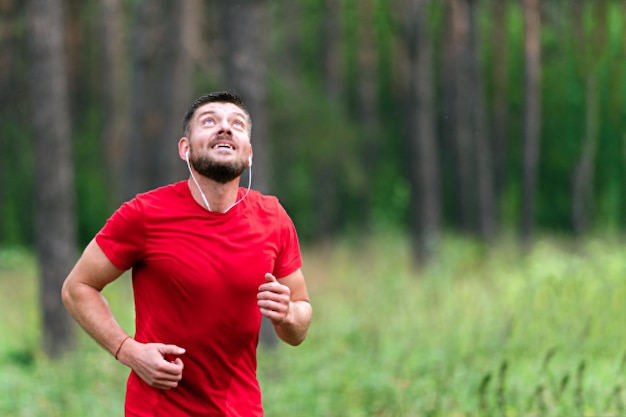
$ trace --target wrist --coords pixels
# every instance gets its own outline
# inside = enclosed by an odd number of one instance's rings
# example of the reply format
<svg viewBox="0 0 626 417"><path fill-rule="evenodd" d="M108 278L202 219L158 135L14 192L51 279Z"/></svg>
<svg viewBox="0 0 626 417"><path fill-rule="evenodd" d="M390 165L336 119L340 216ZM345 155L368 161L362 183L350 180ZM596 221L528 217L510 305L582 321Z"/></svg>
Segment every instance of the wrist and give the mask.
<svg viewBox="0 0 626 417"><path fill-rule="evenodd" d="M119 355L124 345L131 337L131 336L126 335L122 340L118 345L118 346L115 352L114 353L114 358L117 360L119 360Z"/></svg>

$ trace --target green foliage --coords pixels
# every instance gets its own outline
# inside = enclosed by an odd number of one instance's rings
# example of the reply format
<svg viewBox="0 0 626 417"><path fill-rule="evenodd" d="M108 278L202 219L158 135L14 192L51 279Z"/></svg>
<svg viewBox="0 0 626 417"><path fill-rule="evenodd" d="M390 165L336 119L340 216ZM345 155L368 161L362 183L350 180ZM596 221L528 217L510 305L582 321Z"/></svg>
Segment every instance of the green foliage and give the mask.
<svg viewBox="0 0 626 417"><path fill-rule="evenodd" d="M34 159L32 139L29 132L23 129L15 122L18 112L13 110L1 113L5 115L0 123L0 244L15 246L28 244L32 242L33 233L32 220L32 212L34 196L34 176L33 167L37 163Z"/></svg>
<svg viewBox="0 0 626 417"><path fill-rule="evenodd" d="M358 250L342 245L333 251L309 254L306 271L313 295L315 319L308 341L297 349L285 347L276 352L262 352L260 368L268 415L346 416L469 415L528 415L543 411L545 415L597 415L620 406L614 393L624 377L620 374L623 340L619 322L610 318L620 314L619 301L625 288L621 283L622 251L611 242L593 241L572 249L553 241L541 242L532 253L523 256L513 244L505 242L495 252L487 252L483 245L448 237L441 253L440 261L418 273L408 270L405 244L394 239L382 240Z"/></svg>
<svg viewBox="0 0 626 417"><path fill-rule="evenodd" d="M400 75L410 72L404 59L409 51L411 28L406 27L406 13L398 3L374 0L371 19L362 18L362 2L355 0L337 1L333 10L328 2L308 0L292 3L273 1L267 3L270 21L268 34L268 72L273 148L269 156L278 170L272 188L291 209L305 238L312 234L308 228L314 228L316 173L331 166L337 178L336 227L338 234L364 226L363 206L370 212L369 226L384 225L405 229L410 217L405 198L409 163L406 98L407 88ZM584 2L581 28L575 26L568 0L545 3L542 15L542 131L536 216L539 229L562 232L571 230L572 174L580 155L585 123L585 76L590 73L598 75L599 116L598 146L594 164L593 226L603 230L620 230L624 228L626 176L624 169L626 133L626 61L624 53L625 20L621 1L607 1L607 18L601 47L593 48L593 31L598 28L597 2ZM72 131L76 165L77 215L81 243L89 239L115 207L108 207L108 187L102 140L102 58L97 2L89 1L71 6L66 15L72 17L70 61L71 65ZM33 245L33 212L35 162L29 128L31 110L28 100L27 22L23 5L7 6L4 60L12 63L2 73L3 106L0 110L0 245ZM522 183L524 103L524 16L521 2L506 2L508 85L507 169L498 217L506 227L519 223ZM450 114L445 114L442 100L445 89L442 64L447 44L448 10L442 2L432 1L429 10L428 29L433 37L433 84L437 86L436 108L445 224L448 228L456 226L458 185L454 176L454 152L444 133L450 130ZM361 125L359 113L362 69L359 62L360 35L367 28L373 33L372 50L375 55L376 118L373 130ZM479 2L476 17L480 54L491 118L493 91L494 40L491 1ZM324 86L327 42L334 42L341 54L337 68L340 87L339 97L330 98ZM216 65L200 62L194 74L194 85L202 91L220 88ZM132 37L138 1L123 1L125 31ZM362 149L372 143L378 144L376 166L364 166ZM337 18L339 37L332 40L328 37L329 12ZM202 41L210 46L209 31L204 30Z"/></svg>
<svg viewBox="0 0 626 417"><path fill-rule="evenodd" d="M305 238L312 235L314 226L315 190L317 186L315 170L323 169L332 170L340 190L345 190L339 197L336 205L341 223L347 226L353 225L350 215L353 209L350 205L356 193L366 186L365 173L357 160L358 132L356 127L341 109L340 105L324 96L320 91L305 84L290 84L278 79L272 79L270 92L271 106L275 115L270 144L277 161L281 162L274 167L274 179L279 197L298 227L299 234ZM299 117L305 113L306 117Z"/></svg>
<svg viewBox="0 0 626 417"><path fill-rule="evenodd" d="M524 415L571 416L624 415L626 339L621 320L626 287L623 277L626 259L621 241L591 238L577 244L552 238L541 240L530 253L522 252L512 241L502 240L494 250L474 241L447 235L436 262L419 270L410 269L409 248L404 240L386 235L354 245L343 240L330 247L305 249L305 271L314 308L314 319L308 339L297 349L283 344L276 351L259 350L259 373L267 415L318 416L520 416ZM22 252L0 252L1 333L9 336L0 343L0 415L23 416L108 416L121 414L127 370L83 334L78 351L55 364L46 360L37 347L36 280L32 257ZM127 276L104 291L122 326L132 331L132 295Z"/></svg>
<svg viewBox="0 0 626 417"><path fill-rule="evenodd" d="M109 206L110 201L108 193L102 191L107 189L106 178L106 173L103 156L105 152L104 145L101 140L102 124L101 115L98 108L93 107L84 113L85 120L77 127L75 135L74 157L77 174L75 180L79 233L79 246L84 247L104 224L114 209Z"/></svg>

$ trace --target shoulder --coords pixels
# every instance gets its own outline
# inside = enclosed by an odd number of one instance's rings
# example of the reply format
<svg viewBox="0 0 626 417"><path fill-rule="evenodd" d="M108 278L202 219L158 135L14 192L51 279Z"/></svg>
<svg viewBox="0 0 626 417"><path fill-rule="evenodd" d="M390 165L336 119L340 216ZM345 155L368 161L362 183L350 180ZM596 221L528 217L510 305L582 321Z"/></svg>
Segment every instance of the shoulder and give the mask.
<svg viewBox="0 0 626 417"><path fill-rule="evenodd" d="M141 201L156 201L165 199L170 198L182 197L187 189L186 181L180 181L175 183L167 185L142 193L136 195L135 199Z"/></svg>
<svg viewBox="0 0 626 417"><path fill-rule="evenodd" d="M112 215L108 221L114 220L129 223L143 223L146 219L164 211L171 211L177 207L181 206L184 199L184 192L186 184L177 183L157 188L146 192L140 193L130 200L122 204Z"/></svg>
<svg viewBox="0 0 626 417"><path fill-rule="evenodd" d="M248 206L261 214L270 215L286 215L285 210L276 196L263 194L255 190L250 190L248 197Z"/></svg>
<svg viewBox="0 0 626 417"><path fill-rule="evenodd" d="M142 193L138 194L126 204L131 204L138 208L144 209L148 207L154 208L165 205L171 205L177 201L177 200L184 199L186 190L188 192L187 186L185 181L181 181L176 183L164 186Z"/></svg>

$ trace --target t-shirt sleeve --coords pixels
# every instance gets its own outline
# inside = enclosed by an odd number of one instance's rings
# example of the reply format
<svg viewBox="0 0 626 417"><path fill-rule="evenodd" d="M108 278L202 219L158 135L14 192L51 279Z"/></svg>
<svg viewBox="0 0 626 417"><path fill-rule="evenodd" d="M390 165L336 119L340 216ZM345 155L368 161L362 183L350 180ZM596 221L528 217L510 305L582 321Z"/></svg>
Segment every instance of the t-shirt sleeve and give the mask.
<svg viewBox="0 0 626 417"><path fill-rule="evenodd" d="M280 231L280 243L278 256L275 265L273 273L278 279L284 277L295 271L302 266L302 261L300 248L295 225L282 206L278 204Z"/></svg>
<svg viewBox="0 0 626 417"><path fill-rule="evenodd" d="M122 205L109 219L96 236L96 241L105 254L117 269L128 270L141 259L144 245L144 222L142 206L136 198Z"/></svg>

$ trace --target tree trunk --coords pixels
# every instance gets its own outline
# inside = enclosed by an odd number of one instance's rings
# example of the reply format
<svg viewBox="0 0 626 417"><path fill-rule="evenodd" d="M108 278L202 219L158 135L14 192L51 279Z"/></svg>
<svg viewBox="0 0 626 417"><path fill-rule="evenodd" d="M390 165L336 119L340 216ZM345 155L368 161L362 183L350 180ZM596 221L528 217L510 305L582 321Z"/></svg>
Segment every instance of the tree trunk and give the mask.
<svg viewBox="0 0 626 417"><path fill-rule="evenodd" d="M130 149L127 155L125 176L127 184L125 199L133 197L135 193L167 184L180 179L185 175L186 167L180 160L177 150L178 139L182 136L181 120L190 102L193 98L191 92L191 57L185 52L184 41L189 35L189 30L197 30L198 25L193 23L193 19L199 18L194 11L195 1L171 2L164 0L144 0L139 5L134 43L134 65L133 99L131 111L131 120Z"/></svg>
<svg viewBox="0 0 626 417"><path fill-rule="evenodd" d="M525 93L524 112L523 153L523 191L522 214L522 240L527 248L531 243L534 235L534 216L540 147L541 123L541 75L540 22L540 0L523 0L524 18L524 40L525 72L524 89Z"/></svg>
<svg viewBox="0 0 626 417"><path fill-rule="evenodd" d="M460 168L457 163L455 134L456 118L455 108L456 92L455 81L456 59L456 50L452 18L452 0L445 0L442 4L444 20L443 29L435 48L441 49L440 97L442 113L439 133L441 145L441 159L442 203L451 213L450 223L457 231L462 223L461 216L462 209L457 191ZM453 195L449 198L447 193L452 191Z"/></svg>
<svg viewBox="0 0 626 417"><path fill-rule="evenodd" d="M594 165L598 141L600 117L599 108L598 77L598 64L606 44L607 5L605 0L597 0L592 5L594 13L593 27L588 39L585 35L584 24L584 5L579 3L573 5L574 9L573 28L580 58L579 63L585 86L585 103L584 134L581 153L573 174L572 185L572 218L574 231L580 235L589 230L594 190L593 184L595 166Z"/></svg>
<svg viewBox="0 0 626 417"><path fill-rule="evenodd" d="M495 188L496 202L501 199L507 176L507 164L508 148L507 144L508 128L508 47L507 12L508 0L492 0L492 13L494 25L493 39L494 51L493 69L492 76L494 81L492 137L495 180L494 184Z"/></svg>
<svg viewBox="0 0 626 417"><path fill-rule="evenodd" d="M585 125L582 150L573 175L572 207L572 211L574 231L580 235L588 230L590 221L590 214L593 192L594 162L597 148L599 121L598 108L599 109L597 80L594 74L589 74L585 82Z"/></svg>
<svg viewBox="0 0 626 417"><path fill-rule="evenodd" d="M152 81L154 71L161 66L158 55L159 50L163 49L165 30L158 30L163 27L158 15L163 13L160 9L160 0L143 0L138 4L134 18L137 24L133 27L132 52L132 91L130 132L127 145L127 151L124 157L124 180L123 201L133 198L137 193L148 190L148 167L150 161L156 161L155 151L146 136L150 133L155 134L163 129L162 120L158 109L152 108L166 103L159 103L158 81Z"/></svg>
<svg viewBox="0 0 626 417"><path fill-rule="evenodd" d="M475 232L477 228L476 215L476 172L474 168L476 159L476 144L473 132L474 124L473 105L474 81L472 75L472 54L470 42L470 28L471 22L470 15L469 0L451 0L451 9L452 39L454 51L453 55L454 63L452 72L455 94L453 107L455 123L454 132L454 141L457 170L456 184L461 230L468 232Z"/></svg>
<svg viewBox="0 0 626 417"><path fill-rule="evenodd" d="M305 18L304 14L305 2L292 1L287 2L280 2L280 16L278 16L279 28L274 28L279 31L281 37L279 43L280 52L277 54L280 61L281 77L288 77L289 81L295 83L300 82L298 74L302 71L303 53L302 54L303 31L302 22Z"/></svg>
<svg viewBox="0 0 626 417"><path fill-rule="evenodd" d="M490 133L488 128L483 75L480 65L480 51L478 35L478 1L470 0L469 21L471 60L471 71L473 91L471 95L472 104L470 112L473 116L476 152L477 207L478 219L477 219L481 237L488 242L493 241L496 231L496 221L493 170L493 153L491 147Z"/></svg>
<svg viewBox="0 0 626 417"><path fill-rule="evenodd" d="M357 73L358 103L358 121L362 137L361 144L361 162L365 171L376 172L377 170L381 146L380 141L380 127L377 109L377 54L373 0L361 0L357 2L358 24L358 48L357 53L358 69ZM366 185L359 191L361 203L359 209L363 227L367 230L372 226L372 188ZM364 184L368 184L367 180Z"/></svg>
<svg viewBox="0 0 626 417"><path fill-rule="evenodd" d="M626 167L626 131L622 136L622 167ZM623 183L622 188L622 198L623 200L625 195L626 197L626 183L625 179L626 175L622 174L622 179ZM623 224L626 225L626 210L624 210L624 217L622 217Z"/></svg>
<svg viewBox="0 0 626 417"><path fill-rule="evenodd" d="M62 304L60 294L63 281L69 272L77 255L73 166L72 162L68 88L63 33L63 4L61 0L28 0L29 41L31 62L30 71L30 89L32 122L35 141L36 247L40 273L40 296L43 318L43 350L54 359L74 347L75 339L73 322Z"/></svg>
<svg viewBox="0 0 626 417"><path fill-rule="evenodd" d="M202 16L199 12L201 4L201 0L186 0L174 3L171 19L172 28L169 32L168 37L169 56L165 57L166 61L163 78L159 81L164 87L160 103L165 109L163 116L165 127L157 137L158 163L153 167L152 176L157 179L156 186L173 182L179 180L187 175L187 168L178 155L178 140L183 136L182 127L182 119L190 104L197 94L192 93L193 63L187 47L196 36L195 32L199 30ZM167 106L162 105L169 102Z"/></svg>
<svg viewBox="0 0 626 417"><path fill-rule="evenodd" d="M328 98L328 105L337 112L341 112L343 108L342 103L342 93L345 87L343 83L343 64L341 50L343 43L341 24L342 8L340 0L326 0L326 18L323 33L324 39L323 46L323 79L324 89ZM318 205L314 213L314 237L316 241L323 242L331 238L337 226L338 200L339 195L337 178L341 178L338 172L336 159L324 157L314 163L312 179L315 183L312 191L315 195L315 200Z"/></svg>
<svg viewBox="0 0 626 417"><path fill-rule="evenodd" d="M102 89L104 117L102 140L104 152L106 159L106 173L109 185L109 203L111 207L116 207L123 202L125 176L124 175L124 159L128 149L130 118L130 85L128 77L130 70L127 64L129 55L126 47L127 35L122 0L100 0L100 16L102 52Z"/></svg>
<svg viewBox="0 0 626 417"><path fill-rule="evenodd" d="M626 168L626 126L623 124L621 125L624 126L624 133L622 136L623 163L622 166ZM626 37L624 37L623 47L622 54L623 52L622 66L626 61ZM626 23L626 1L623 2L622 17L622 21ZM626 97L621 100L626 108ZM626 224L626 210L624 210L625 215L624 218L624 224ZM624 186L624 196L626 196L626 183ZM624 123L624 120L621 121Z"/></svg>
<svg viewBox="0 0 626 417"><path fill-rule="evenodd" d="M238 3L217 1L223 39L223 49L221 56L224 67L224 75L223 86L240 94L248 107L253 121L252 136L252 142L254 157L254 169L253 182L254 188L262 192L267 193L271 191L270 179L272 175L271 169L274 164L270 161L267 89L267 37L263 35L267 32L267 4L265 0L243 0ZM234 26L232 22L239 22Z"/></svg>
<svg viewBox="0 0 626 417"><path fill-rule="evenodd" d="M344 67L343 62L342 48L343 42L341 17L343 16L342 4L341 0L325 0L326 6L326 16L323 34L324 38L323 49L323 59L324 63L323 70L323 76L325 91L332 101L340 101L345 87L343 80Z"/></svg>
<svg viewBox="0 0 626 417"><path fill-rule="evenodd" d="M411 201L411 216L414 227L412 237L417 263L429 261L434 255L440 239L441 218L440 193L439 160L436 138L434 106L435 98L433 76L433 48L427 17L430 0L411 0L408 27L415 30L408 44L412 46L410 54L411 60L411 87L408 92L411 114L408 114L409 126L410 167L412 188Z"/></svg>
<svg viewBox="0 0 626 417"><path fill-rule="evenodd" d="M13 29L12 18L13 4L9 2L4 3L0 2L0 107L3 111L0 117L10 117L5 111L12 101L10 95L12 72L13 48L12 35ZM0 171L0 208L6 213L9 199L9 181L6 167L10 165L9 152L10 144L5 131L0 132L0 167L4 167ZM15 219L8 220L6 215L0 220L0 245L8 243L8 221Z"/></svg>
<svg viewBox="0 0 626 417"><path fill-rule="evenodd" d="M81 15L81 2L64 0L64 34L66 55L65 59L66 79L73 81L68 86L70 118L74 120L78 120L84 106L89 100L90 88L84 88L84 86L89 86L88 78L89 80L88 71L85 70L87 65L83 59L85 54L84 30L85 20Z"/></svg>

